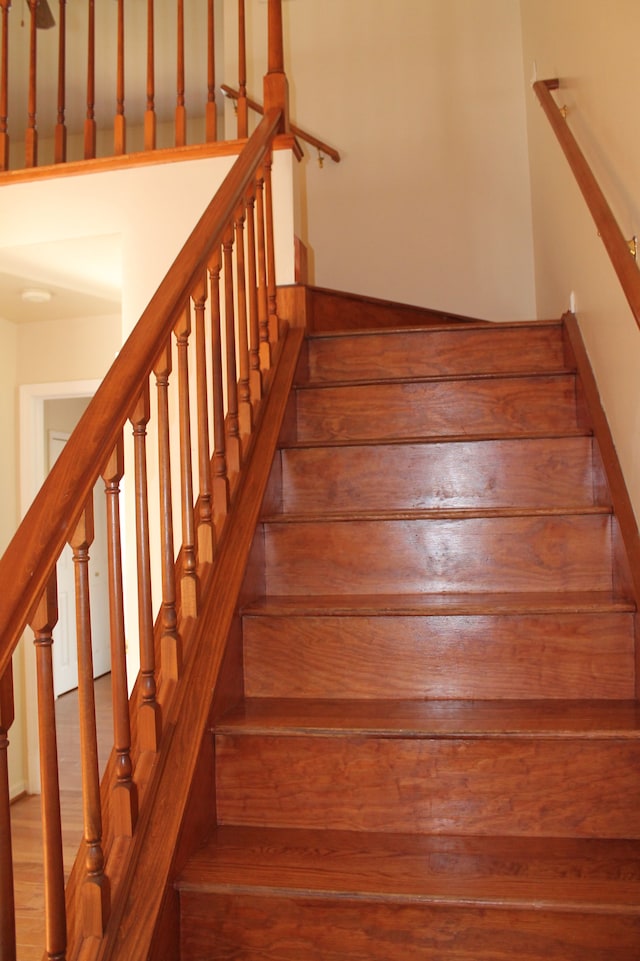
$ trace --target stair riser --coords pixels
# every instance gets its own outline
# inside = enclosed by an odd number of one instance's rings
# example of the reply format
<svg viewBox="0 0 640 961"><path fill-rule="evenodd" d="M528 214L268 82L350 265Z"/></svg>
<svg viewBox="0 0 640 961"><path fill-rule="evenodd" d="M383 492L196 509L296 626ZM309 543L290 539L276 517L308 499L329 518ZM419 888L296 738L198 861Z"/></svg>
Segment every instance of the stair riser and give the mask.
<svg viewBox="0 0 640 961"><path fill-rule="evenodd" d="M309 343L309 381L319 383L388 377L391 369L396 377L438 377L445 371L453 376L466 374L523 371L557 371L565 365L560 327L496 327L468 329L460 328L372 333L335 338L312 338Z"/></svg>
<svg viewBox="0 0 640 961"><path fill-rule="evenodd" d="M268 594L352 594L449 592L456 591L574 591L611 589L611 553L610 520L609 515L578 515L574 516L498 517L440 520L411 520L278 523L264 524Z"/></svg>
<svg viewBox="0 0 640 961"><path fill-rule="evenodd" d="M271 896L182 894L181 961L302 961L403 961L415 957L429 961L508 961L515 958L525 961L637 961L640 932L640 918L592 913L554 912L537 908L525 910L483 909L460 906L438 906L322 898L294 898Z"/></svg>
<svg viewBox="0 0 640 961"><path fill-rule="evenodd" d="M592 440L587 437L417 444L291 449L282 451L283 511L297 512L490 507L512 506L573 507L593 505Z"/></svg>
<svg viewBox="0 0 640 961"><path fill-rule="evenodd" d="M640 742L634 740L512 737L444 739L304 735L284 737L246 734L216 736L217 768L216 806L219 824L467 835L509 835L551 837L640 837Z"/></svg>
<svg viewBox="0 0 640 961"><path fill-rule="evenodd" d="M577 429L573 375L560 375L556 377L493 378L462 381L434 381L304 389L297 392L297 439L301 442L319 442L393 437L397 439L430 436L499 434L511 432L571 431Z"/></svg>
<svg viewBox="0 0 640 961"><path fill-rule="evenodd" d="M570 614L535 616L341 616L313 617L247 616L243 617L245 693L250 697L373 698L451 698L458 699L531 698L632 698L634 694L634 647L632 614Z"/></svg>

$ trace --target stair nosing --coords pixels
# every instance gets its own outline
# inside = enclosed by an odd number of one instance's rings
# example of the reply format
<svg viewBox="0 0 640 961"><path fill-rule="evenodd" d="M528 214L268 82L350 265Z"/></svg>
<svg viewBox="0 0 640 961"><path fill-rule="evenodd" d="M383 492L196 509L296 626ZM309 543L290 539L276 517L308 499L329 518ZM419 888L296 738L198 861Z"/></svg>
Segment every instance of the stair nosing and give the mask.
<svg viewBox="0 0 640 961"><path fill-rule="evenodd" d="M530 431L483 434L420 435L396 438L387 436L360 439L356 438L316 440L287 441L279 444L278 449L282 451L311 449L386 446L390 447L428 445L439 445L469 443L486 443L508 441L516 443L522 441L553 440L563 440L577 438L593 438L593 430L579 427L572 430L565 429L555 432L547 430L538 433Z"/></svg>
<svg viewBox="0 0 640 961"><path fill-rule="evenodd" d="M532 898L508 896L498 897L477 897L419 893L414 894L397 892L383 893L374 891L335 889L328 887L309 888L284 885L275 887L267 884L219 882L199 883L179 880L175 885L181 893L226 894L316 900L334 900L372 903L415 904L462 908L515 910L528 911L534 909L560 913L565 912L580 914L591 913L602 915L621 915L631 916L640 915L640 905L610 902L554 899L540 897Z"/></svg>
<svg viewBox="0 0 640 961"><path fill-rule="evenodd" d="M452 319L448 321L444 318L453 316L445 312L441 315L443 319L442 323L423 325L425 326L403 325L388 327L373 327L352 329L346 328L328 331L311 331L307 333L307 340L326 340L351 337L362 337L376 335L415 333L448 332L463 333L473 330L510 330L556 328L560 333L562 329L562 320L539 320L495 322L478 319L473 319L468 321Z"/></svg>
<svg viewBox="0 0 640 961"><path fill-rule="evenodd" d="M330 381L296 381L293 385L293 391L357 388L370 386L407 385L426 383L445 383L463 381L494 380L543 379L541 378L555 379L562 377L573 377L577 374L575 368L563 368L541 369L525 369L518 371L501 370L451 374L405 376L393 377L376 377L356 378Z"/></svg>
<svg viewBox="0 0 640 961"><path fill-rule="evenodd" d="M246 603L239 609L242 616L279 616L294 612L296 616L437 616L474 615L481 616L574 613L632 613L636 611L635 601L606 592L542 593L503 593L479 592L475 594L453 592L449 594L392 595L267 595Z"/></svg>
<svg viewBox="0 0 640 961"><path fill-rule="evenodd" d="M584 505L578 506L544 507L448 508L407 508L386 511L380 510L353 510L313 512L286 512L265 514L260 519L260 523L267 525L344 523L369 521L378 522L387 522L410 520L430 520L437 521L524 517L607 516L612 514L612 505Z"/></svg>

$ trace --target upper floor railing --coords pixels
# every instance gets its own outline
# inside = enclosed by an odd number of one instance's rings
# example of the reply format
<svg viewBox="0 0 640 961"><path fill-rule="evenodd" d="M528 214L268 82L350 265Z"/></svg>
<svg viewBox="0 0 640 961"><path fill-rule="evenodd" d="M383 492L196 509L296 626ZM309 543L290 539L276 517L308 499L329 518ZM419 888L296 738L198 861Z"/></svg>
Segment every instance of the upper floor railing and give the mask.
<svg viewBox="0 0 640 961"><path fill-rule="evenodd" d="M630 242L626 240L596 179L567 123L565 113L557 104L551 92L560 88L558 79L535 81L533 88L556 135L594 220L638 326L640 326L640 274L636 262L636 246L635 239Z"/></svg>
<svg viewBox="0 0 640 961"><path fill-rule="evenodd" d="M68 9L67 0L25 0L21 8L10 0L0 0L0 172L60 164L213 143L220 139L246 139L250 129L248 110L255 105L247 96L247 65L245 0L236 0L222 8L212 0L175 0L158 5L156 0L98 3L94 0L78 0ZM219 111L221 87L216 74L223 50L221 25L214 15L221 10L238 24L237 128L225 134ZM339 160L336 150L299 129L295 135L319 148L321 156ZM277 75L270 68L266 78ZM283 51L275 51L275 63Z"/></svg>
<svg viewBox="0 0 640 961"><path fill-rule="evenodd" d="M282 55L281 0L269 0L269 79L265 81L265 114L150 302L67 443L0 562L0 955L4 961L16 961L16 933L7 754L14 709L12 657L25 628L35 644L42 811L46 927L43 951L51 960L76 956L80 943L100 946L119 896L126 857L136 839L151 792L151 771L162 748L167 719L202 608L202 599L270 385L282 329L277 310L272 175L274 140L287 126L286 83ZM71 546L74 563L83 810L83 846L65 891L52 658L58 615L56 564L66 544ZM95 509L106 518L114 749L101 786L98 773L91 633L92 551ZM128 697L127 644L137 643L140 668L130 702ZM135 624L125 621L124 582L128 580L136 596ZM131 524L120 504L124 488L132 493ZM97 480L105 487L102 501L95 508L93 491ZM158 558L150 556L154 532L158 532ZM161 597L159 616L154 616L152 596Z"/></svg>

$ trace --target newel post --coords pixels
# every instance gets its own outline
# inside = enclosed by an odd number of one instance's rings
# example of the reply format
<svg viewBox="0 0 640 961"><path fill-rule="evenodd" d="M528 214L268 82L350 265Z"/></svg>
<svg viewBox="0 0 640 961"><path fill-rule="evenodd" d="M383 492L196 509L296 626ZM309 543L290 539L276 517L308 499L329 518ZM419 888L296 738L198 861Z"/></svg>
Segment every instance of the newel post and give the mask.
<svg viewBox="0 0 640 961"><path fill-rule="evenodd" d="M272 109L282 110L284 114L284 132L289 130L289 102L288 83L284 68L284 48L282 10L282 0L269 0L268 9L268 71L264 78L264 99L265 113Z"/></svg>

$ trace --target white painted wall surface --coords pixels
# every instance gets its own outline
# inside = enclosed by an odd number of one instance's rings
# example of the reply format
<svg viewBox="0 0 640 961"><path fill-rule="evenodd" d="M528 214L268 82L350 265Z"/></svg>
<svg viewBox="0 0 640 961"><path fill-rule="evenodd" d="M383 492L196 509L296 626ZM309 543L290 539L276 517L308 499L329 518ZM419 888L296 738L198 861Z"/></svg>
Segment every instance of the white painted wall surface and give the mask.
<svg viewBox="0 0 640 961"><path fill-rule="evenodd" d="M577 315L595 373L637 517L640 517L640 335L585 203L535 95L530 90L527 99L531 167L538 309L541 316L555 316L569 308L570 294L574 291ZM530 76L535 62L538 78L559 77L562 89L556 93L557 102L568 106L568 121L626 237L640 233L640 123L634 79L640 23L640 6L636 0L618 0L608 5L596 0L522 0L525 75Z"/></svg>
<svg viewBox="0 0 640 961"><path fill-rule="evenodd" d="M292 121L339 149L343 161L337 165L327 159L319 170L315 151L305 148L305 192L302 199L303 233L310 246L316 284L501 320L531 318L535 312L529 177L524 101L520 11L518 0L284 0L285 61L290 83ZM249 95L261 101L265 59L263 45L266 4L247 3L249 55ZM225 81L237 87L236 25L232 9L225 12ZM235 127L230 107L226 119L227 136Z"/></svg>

